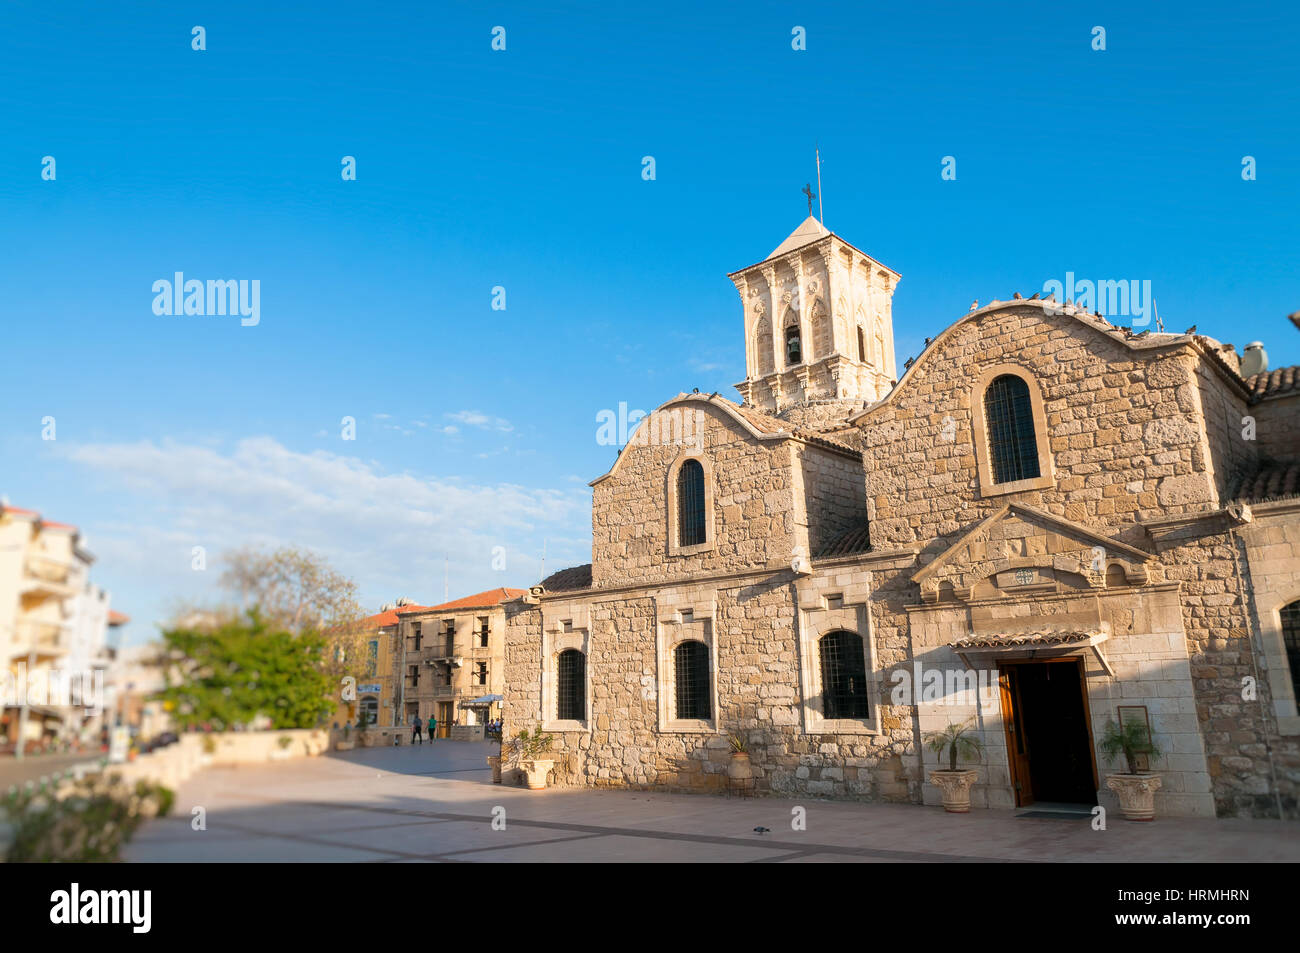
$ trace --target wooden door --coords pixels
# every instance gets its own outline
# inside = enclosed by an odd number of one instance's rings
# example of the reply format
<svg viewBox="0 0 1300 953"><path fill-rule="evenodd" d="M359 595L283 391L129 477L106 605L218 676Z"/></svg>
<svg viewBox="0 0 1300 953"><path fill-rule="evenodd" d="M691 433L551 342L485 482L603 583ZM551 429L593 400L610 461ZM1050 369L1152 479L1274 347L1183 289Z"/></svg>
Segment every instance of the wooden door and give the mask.
<svg viewBox="0 0 1300 953"><path fill-rule="evenodd" d="M1014 665L1001 668L999 675L1003 718L1006 731L1006 738L1010 776L1017 806L1022 807L1033 803L1034 799L1029 767L1030 754L1023 724L1023 709L1020 702L1018 682Z"/></svg>

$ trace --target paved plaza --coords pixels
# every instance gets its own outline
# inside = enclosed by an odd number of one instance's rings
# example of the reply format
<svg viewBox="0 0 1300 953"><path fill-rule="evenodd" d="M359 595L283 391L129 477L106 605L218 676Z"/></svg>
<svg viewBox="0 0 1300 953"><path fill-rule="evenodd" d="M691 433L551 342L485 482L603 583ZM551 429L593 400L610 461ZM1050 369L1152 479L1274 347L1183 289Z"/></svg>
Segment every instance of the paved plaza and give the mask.
<svg viewBox="0 0 1300 953"><path fill-rule="evenodd" d="M1149 824L1132 823L1112 814L1106 831L1093 831L1087 819L1024 818L1007 811L978 811L963 816L921 806L565 789L538 792L492 783L484 759L493 745L440 741L433 745L369 749L239 768L208 768L182 786L172 816L146 823L124 853L133 862L422 862L445 861L496 862L691 862L1154 861L1294 862L1300 860L1300 828L1283 822L1250 820L1161 819ZM192 830L193 808L203 807L207 830ZM806 810L806 830L791 829L796 806ZM504 815L505 829L493 829L493 814Z"/></svg>

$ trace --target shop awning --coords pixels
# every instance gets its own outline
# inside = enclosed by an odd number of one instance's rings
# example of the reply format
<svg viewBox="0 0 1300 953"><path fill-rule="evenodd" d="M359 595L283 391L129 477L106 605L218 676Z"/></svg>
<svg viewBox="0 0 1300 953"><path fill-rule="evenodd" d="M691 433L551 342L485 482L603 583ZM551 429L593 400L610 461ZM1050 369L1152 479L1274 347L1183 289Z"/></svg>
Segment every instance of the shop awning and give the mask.
<svg viewBox="0 0 1300 953"><path fill-rule="evenodd" d="M503 696L499 694L489 694L473 699L461 702L461 707L475 707L486 706L503 700Z"/></svg>
<svg viewBox="0 0 1300 953"><path fill-rule="evenodd" d="M970 655L985 658L1026 659L1050 657L1061 657L1090 653L1094 655L1104 670L1113 677L1114 673L1100 646L1108 639L1109 633L1104 627L1086 628L1058 627L1041 627L969 635L950 642L949 646L970 668L979 668L970 661Z"/></svg>

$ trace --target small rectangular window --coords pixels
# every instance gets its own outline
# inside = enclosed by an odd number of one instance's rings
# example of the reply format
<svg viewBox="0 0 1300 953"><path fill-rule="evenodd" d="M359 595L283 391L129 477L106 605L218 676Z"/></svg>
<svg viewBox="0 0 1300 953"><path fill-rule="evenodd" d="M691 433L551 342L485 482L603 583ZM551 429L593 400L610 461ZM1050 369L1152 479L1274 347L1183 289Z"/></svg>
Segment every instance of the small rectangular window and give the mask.
<svg viewBox="0 0 1300 953"><path fill-rule="evenodd" d="M831 594L826 596L826 605L828 610L837 610L843 608L843 598L842 594Z"/></svg>

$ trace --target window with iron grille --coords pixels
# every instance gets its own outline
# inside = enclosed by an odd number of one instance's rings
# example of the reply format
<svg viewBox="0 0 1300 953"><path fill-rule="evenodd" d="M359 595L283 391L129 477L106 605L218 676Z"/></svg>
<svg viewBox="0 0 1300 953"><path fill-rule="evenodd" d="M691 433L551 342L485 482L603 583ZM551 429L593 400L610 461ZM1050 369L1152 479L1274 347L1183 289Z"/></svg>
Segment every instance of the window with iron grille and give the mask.
<svg viewBox="0 0 1300 953"><path fill-rule="evenodd" d="M1300 601L1296 601L1282 608L1280 612L1284 644L1291 672L1294 691L1300 695Z"/></svg>
<svg viewBox="0 0 1300 953"><path fill-rule="evenodd" d="M829 633L822 637L819 644L824 714L825 719L863 719L869 717L866 674L862 638L856 634L842 630Z"/></svg>
<svg viewBox="0 0 1300 953"><path fill-rule="evenodd" d="M413 688L418 686L420 673L418 664L409 666L409 673L408 686Z"/></svg>
<svg viewBox="0 0 1300 953"><path fill-rule="evenodd" d="M478 662L475 666L475 683L479 685L486 685L488 680L488 662Z"/></svg>
<svg viewBox="0 0 1300 953"><path fill-rule="evenodd" d="M1004 483L1039 477L1040 473L1037 442L1028 383L1016 375L1001 375L992 381L985 392L984 399L989 455L993 470L994 483Z"/></svg>
<svg viewBox="0 0 1300 953"><path fill-rule="evenodd" d="M706 542L705 485L703 467L698 460L689 459L684 461L679 471L677 501L679 513L679 546L697 545Z"/></svg>
<svg viewBox="0 0 1300 953"><path fill-rule="evenodd" d="M411 632L412 634L412 644L408 647L414 651L419 651L421 644L421 624L417 622L412 624Z"/></svg>
<svg viewBox="0 0 1300 953"><path fill-rule="evenodd" d="M586 717L585 702L585 655L580 650L568 649L559 654L557 661L557 719L562 720L584 721Z"/></svg>
<svg viewBox="0 0 1300 953"><path fill-rule="evenodd" d="M444 623L445 654L449 656L454 654L455 619L446 619Z"/></svg>
<svg viewBox="0 0 1300 953"><path fill-rule="evenodd" d="M711 718L711 684L708 646L698 641L686 641L677 646L674 652L675 662L676 714L677 719L698 719L705 720Z"/></svg>
<svg viewBox="0 0 1300 953"><path fill-rule="evenodd" d="M485 617L478 617L479 626L478 633L480 647L486 648L489 644L489 620Z"/></svg>
<svg viewBox="0 0 1300 953"><path fill-rule="evenodd" d="M792 326L786 329L786 339L787 361L788 365L795 365L802 362L800 330L797 326Z"/></svg>

